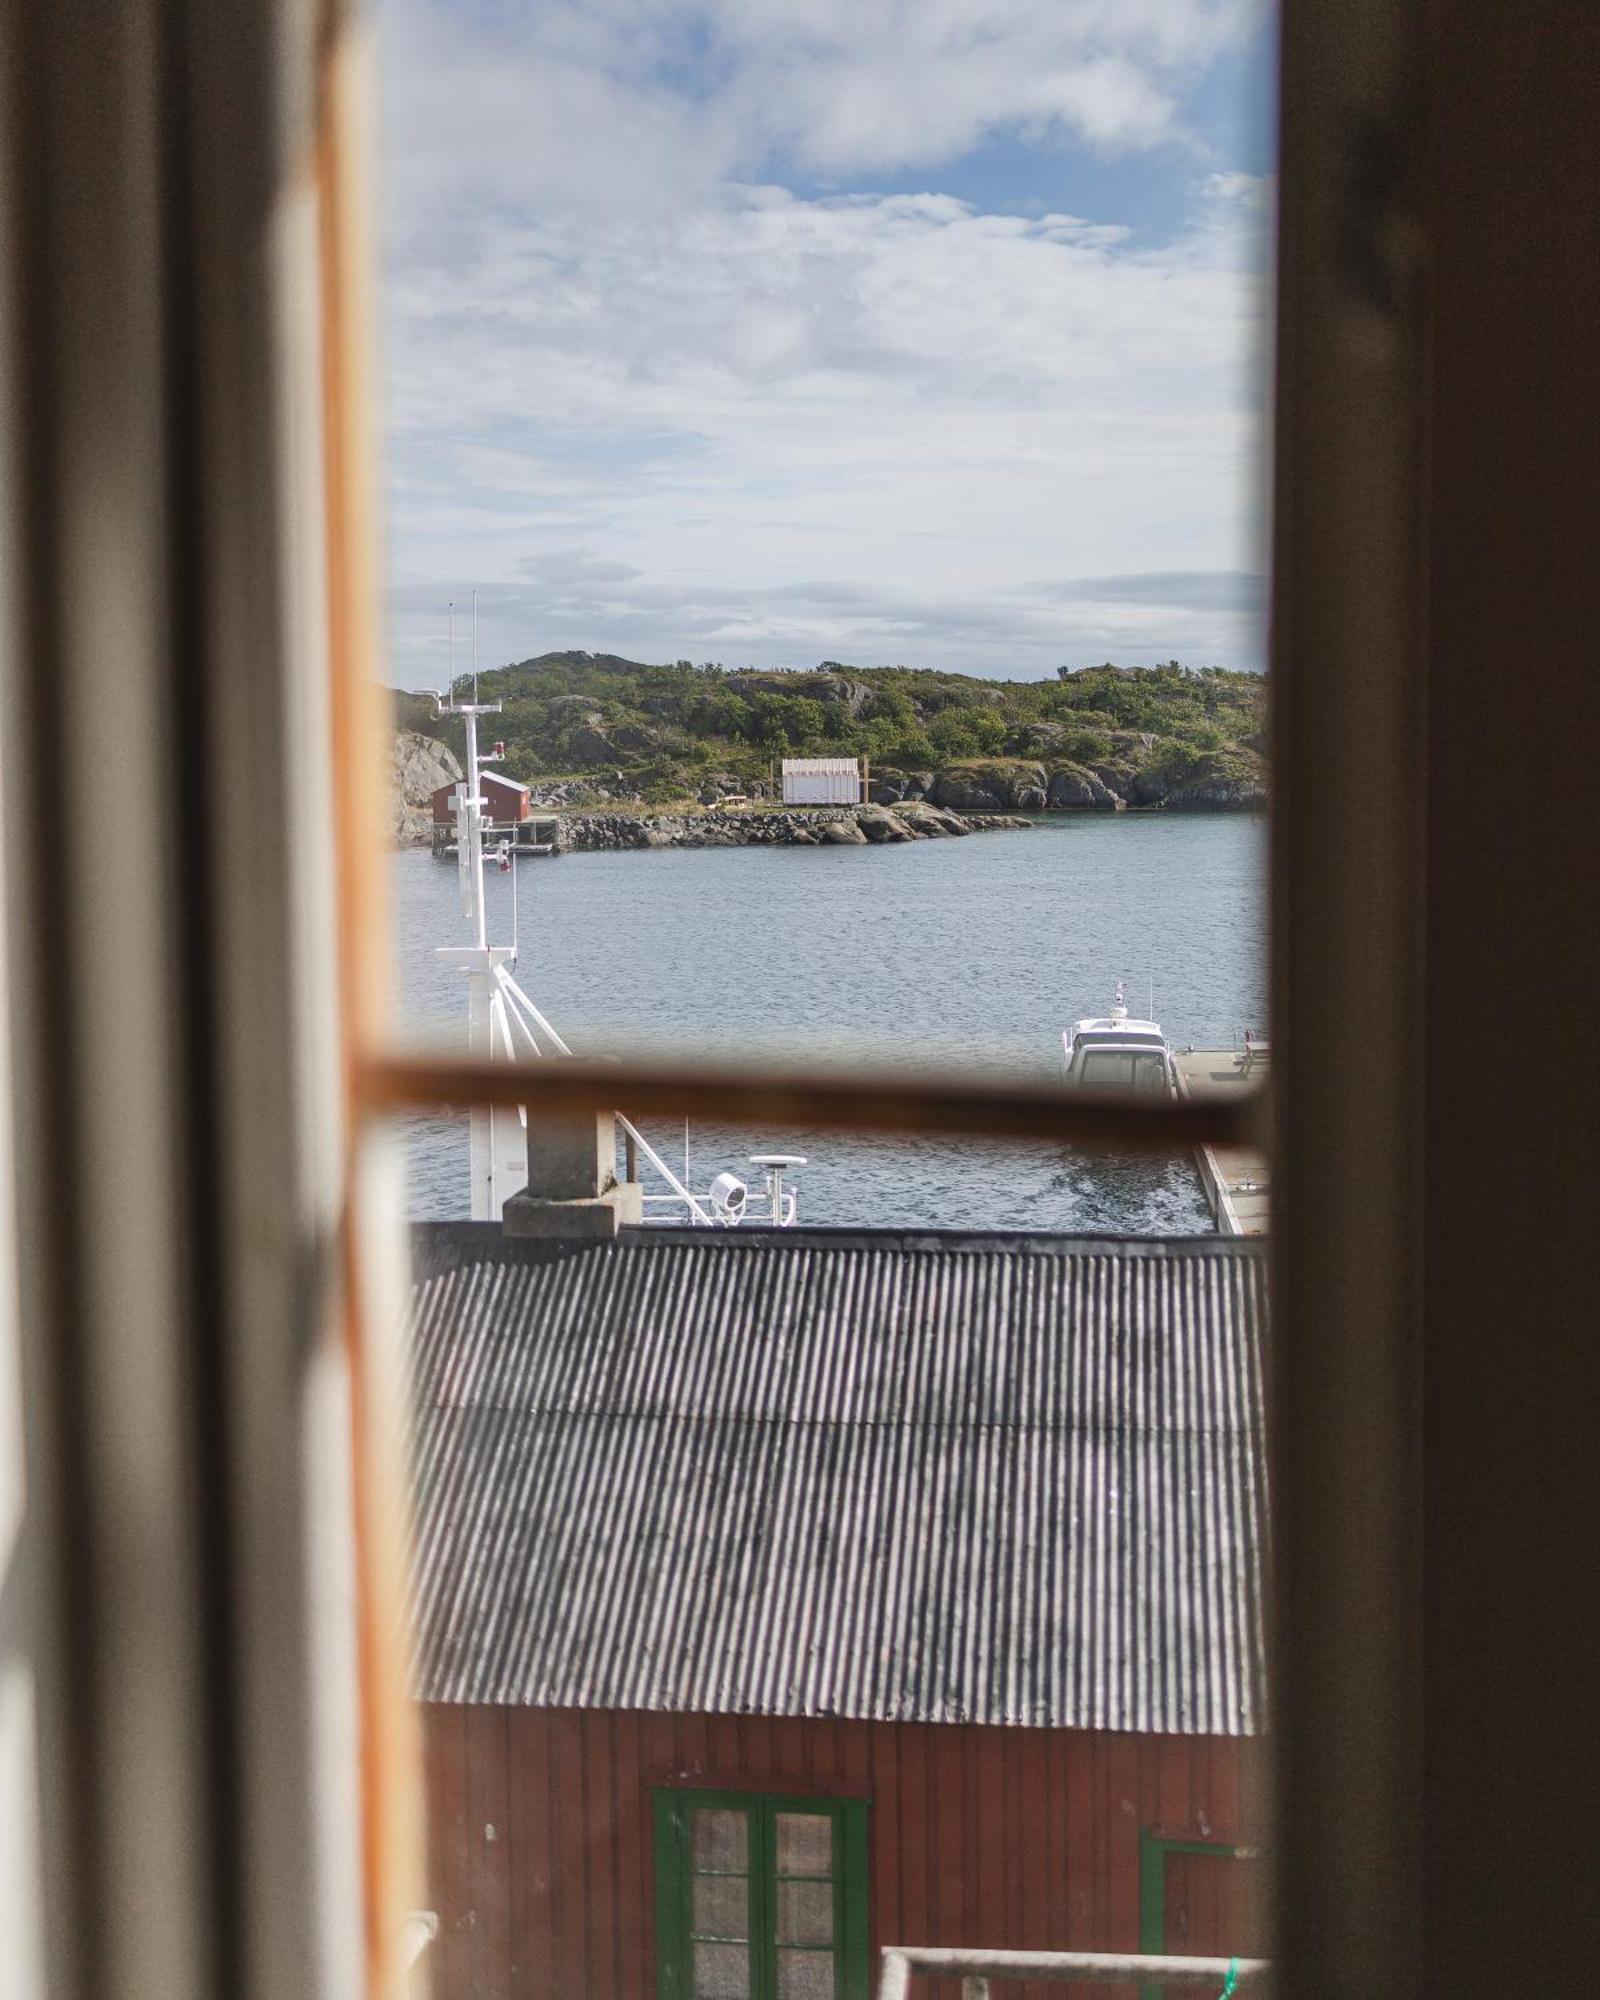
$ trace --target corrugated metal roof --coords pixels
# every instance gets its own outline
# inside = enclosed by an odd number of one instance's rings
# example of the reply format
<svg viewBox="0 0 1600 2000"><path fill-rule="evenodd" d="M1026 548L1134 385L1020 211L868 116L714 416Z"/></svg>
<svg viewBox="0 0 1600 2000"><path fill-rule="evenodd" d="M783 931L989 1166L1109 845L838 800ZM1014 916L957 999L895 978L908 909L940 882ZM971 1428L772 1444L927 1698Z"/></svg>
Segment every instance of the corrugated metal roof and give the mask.
<svg viewBox="0 0 1600 2000"><path fill-rule="evenodd" d="M1261 1727L1265 1498L1261 1367L1265 1272L1258 1247L1228 1239L1142 1242L799 1231L642 1231L583 1248L506 1240L492 1224L419 1228L413 1323L415 1532L413 1600L416 1685L426 1700L1233 1733Z"/></svg>
<svg viewBox="0 0 1600 2000"><path fill-rule="evenodd" d="M492 783L526 794L531 793L531 784L518 780L500 771L480 766L479 784ZM433 796L437 798L443 794L453 794L458 786L466 783L463 777L434 788Z"/></svg>

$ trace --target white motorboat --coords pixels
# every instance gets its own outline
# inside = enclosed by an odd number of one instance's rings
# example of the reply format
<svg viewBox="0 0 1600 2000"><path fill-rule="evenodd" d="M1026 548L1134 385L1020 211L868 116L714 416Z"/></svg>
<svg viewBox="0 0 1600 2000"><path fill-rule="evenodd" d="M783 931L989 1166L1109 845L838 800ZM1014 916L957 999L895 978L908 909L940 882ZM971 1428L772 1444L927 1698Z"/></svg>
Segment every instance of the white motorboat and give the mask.
<svg viewBox="0 0 1600 2000"><path fill-rule="evenodd" d="M1166 1097L1176 1093L1176 1072L1170 1048L1158 1022L1129 1016L1120 981L1110 1015L1077 1020L1062 1036L1064 1081L1069 1088Z"/></svg>

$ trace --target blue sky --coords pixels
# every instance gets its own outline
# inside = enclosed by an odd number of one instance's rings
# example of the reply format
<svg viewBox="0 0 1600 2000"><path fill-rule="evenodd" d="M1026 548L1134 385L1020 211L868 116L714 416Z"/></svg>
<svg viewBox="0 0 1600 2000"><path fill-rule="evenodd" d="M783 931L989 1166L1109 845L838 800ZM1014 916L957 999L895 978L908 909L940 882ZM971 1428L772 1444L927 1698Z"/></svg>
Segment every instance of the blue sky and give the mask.
<svg viewBox="0 0 1600 2000"><path fill-rule="evenodd" d="M392 679L433 685L445 676L445 605L478 591L484 665L563 647L761 666L895 662L1022 678L1103 659L1261 665L1260 494L1271 147L1271 19L1254 0L379 0Z"/></svg>

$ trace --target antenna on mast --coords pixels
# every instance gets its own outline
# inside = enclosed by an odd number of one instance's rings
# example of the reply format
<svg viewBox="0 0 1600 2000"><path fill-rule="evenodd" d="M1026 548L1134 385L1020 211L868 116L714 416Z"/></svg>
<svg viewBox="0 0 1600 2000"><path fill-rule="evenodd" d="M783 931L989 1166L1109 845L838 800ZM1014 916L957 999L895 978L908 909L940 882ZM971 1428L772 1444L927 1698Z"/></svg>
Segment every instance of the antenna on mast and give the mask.
<svg viewBox="0 0 1600 2000"><path fill-rule="evenodd" d="M454 682L453 655L453 600L447 603L447 654L449 673L447 684L447 697L453 697Z"/></svg>
<svg viewBox="0 0 1600 2000"><path fill-rule="evenodd" d="M478 676L478 594L475 588L472 594L472 653L474 686L473 697L475 704L479 699Z"/></svg>

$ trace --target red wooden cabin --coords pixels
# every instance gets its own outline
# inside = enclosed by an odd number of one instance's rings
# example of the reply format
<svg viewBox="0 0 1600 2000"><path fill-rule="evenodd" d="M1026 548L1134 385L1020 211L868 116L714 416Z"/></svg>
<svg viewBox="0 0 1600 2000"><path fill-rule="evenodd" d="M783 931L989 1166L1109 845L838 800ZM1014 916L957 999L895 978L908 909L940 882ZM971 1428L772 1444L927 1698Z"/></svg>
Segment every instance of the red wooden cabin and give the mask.
<svg viewBox="0 0 1600 2000"><path fill-rule="evenodd" d="M495 826L519 824L531 816L531 787L485 767L479 771L479 794L485 800L488 823ZM457 783L453 782L435 789L432 795L432 817L436 824L454 824Z"/></svg>
<svg viewBox="0 0 1600 2000"><path fill-rule="evenodd" d="M506 1241L491 1224L422 1229L414 1316L416 1657L429 1783L429 1898L442 1923L429 1968L435 1994L635 2000L837 2000L870 1992L878 1947L898 1943L1247 1954L1257 1949L1253 1741L1262 1724L1260 1250L1222 1238L1160 1243L810 1231L640 1231L584 1247Z"/></svg>

